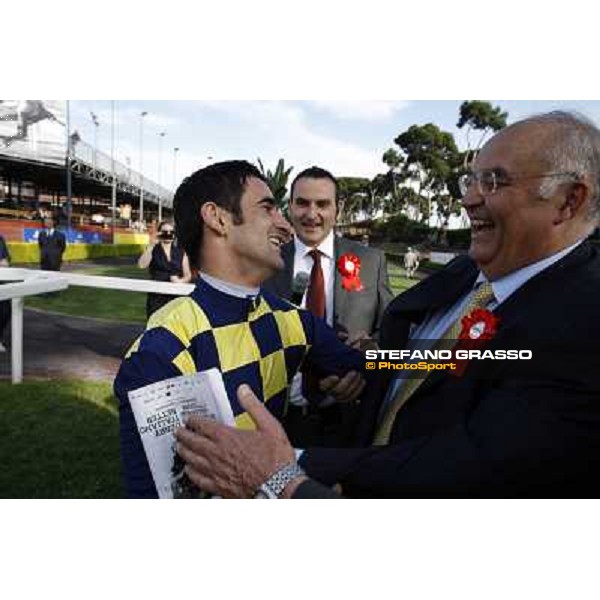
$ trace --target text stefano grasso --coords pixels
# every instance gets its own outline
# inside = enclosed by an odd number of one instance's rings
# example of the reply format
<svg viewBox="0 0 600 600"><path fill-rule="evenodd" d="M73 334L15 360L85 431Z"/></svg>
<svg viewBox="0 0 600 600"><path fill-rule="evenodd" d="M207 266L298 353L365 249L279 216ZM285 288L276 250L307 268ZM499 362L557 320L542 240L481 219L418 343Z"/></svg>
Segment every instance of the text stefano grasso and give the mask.
<svg viewBox="0 0 600 600"><path fill-rule="evenodd" d="M354 254L350 253L346 253L339 258L337 265L338 270L342 277L342 287L347 291L361 291L363 288L360 278L360 272L361 266L360 259Z"/></svg>

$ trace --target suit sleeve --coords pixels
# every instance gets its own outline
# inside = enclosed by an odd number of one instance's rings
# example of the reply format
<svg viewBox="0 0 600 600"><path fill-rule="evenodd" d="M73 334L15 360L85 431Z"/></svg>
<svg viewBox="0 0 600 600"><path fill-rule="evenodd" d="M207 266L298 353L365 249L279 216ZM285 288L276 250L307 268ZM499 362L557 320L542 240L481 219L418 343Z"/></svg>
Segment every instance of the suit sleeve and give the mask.
<svg viewBox="0 0 600 600"><path fill-rule="evenodd" d="M309 449L303 453L300 462L309 476L326 485L341 483L344 495L375 498L387 497L458 496L572 496L589 494L592 478L589 474L596 471L600 463L600 411L597 405L598 390L586 393L540 381L526 383L521 381L490 391L473 409L465 420L427 436L412 438L390 446L355 449Z"/></svg>
<svg viewBox="0 0 600 600"><path fill-rule="evenodd" d="M308 479L299 485L292 497L294 499L338 499L342 497L331 488L311 479Z"/></svg>
<svg viewBox="0 0 600 600"><path fill-rule="evenodd" d="M372 335L376 337L381 327L383 316L388 305L393 297L393 293L390 288L386 257L384 253L380 251L380 258L378 272L378 279L377 283L378 293L378 304L376 320Z"/></svg>

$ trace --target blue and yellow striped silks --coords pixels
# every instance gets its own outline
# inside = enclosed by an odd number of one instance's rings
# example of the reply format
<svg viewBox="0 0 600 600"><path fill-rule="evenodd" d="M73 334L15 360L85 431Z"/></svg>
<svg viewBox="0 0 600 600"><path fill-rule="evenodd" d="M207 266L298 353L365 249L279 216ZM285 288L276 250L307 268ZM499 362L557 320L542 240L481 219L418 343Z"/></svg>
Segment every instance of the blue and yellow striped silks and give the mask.
<svg viewBox="0 0 600 600"><path fill-rule="evenodd" d="M361 370L365 367L362 355L339 342L334 332L321 319L263 290L256 299L235 297L219 291L200 279L193 293L189 297L175 299L154 314L149 320L146 331L132 346L123 362L115 383L115 390L122 403L127 401L127 391L164 379L217 367L222 374L238 427L251 427L251 421L238 404L236 394L237 386L246 382L276 417L281 417L285 406L288 384L304 362L320 375L336 374L341 375L350 370Z"/></svg>

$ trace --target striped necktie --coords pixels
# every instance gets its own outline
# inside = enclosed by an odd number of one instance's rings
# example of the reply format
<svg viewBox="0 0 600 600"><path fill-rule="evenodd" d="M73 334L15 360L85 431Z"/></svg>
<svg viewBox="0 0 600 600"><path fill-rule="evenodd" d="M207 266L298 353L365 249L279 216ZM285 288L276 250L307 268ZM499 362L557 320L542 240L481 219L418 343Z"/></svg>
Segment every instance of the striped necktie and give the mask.
<svg viewBox="0 0 600 600"><path fill-rule="evenodd" d="M374 438L373 445L384 445L388 444L393 425L398 412L425 380L427 377L420 378L414 377L405 380L392 400L381 418ZM475 291L464 309L434 345L434 349L454 347L462 326L462 319L475 309L484 307L494 299L494 294L490 282L483 282Z"/></svg>

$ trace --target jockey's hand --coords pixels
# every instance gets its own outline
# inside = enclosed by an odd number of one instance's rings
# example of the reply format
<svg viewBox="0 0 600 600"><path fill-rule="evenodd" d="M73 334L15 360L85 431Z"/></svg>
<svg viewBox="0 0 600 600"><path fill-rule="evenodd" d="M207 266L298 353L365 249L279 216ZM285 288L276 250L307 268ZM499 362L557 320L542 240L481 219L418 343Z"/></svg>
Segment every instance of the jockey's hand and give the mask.
<svg viewBox="0 0 600 600"><path fill-rule="evenodd" d="M358 399L364 389L366 383L361 374L355 371L350 371L342 377L336 375L332 375L320 380L319 385L320 389L333 397L337 402L344 403L352 402Z"/></svg>

